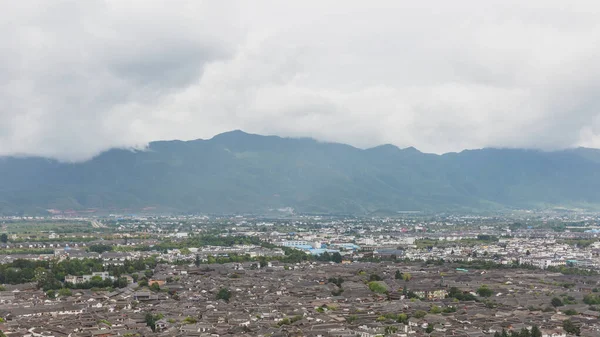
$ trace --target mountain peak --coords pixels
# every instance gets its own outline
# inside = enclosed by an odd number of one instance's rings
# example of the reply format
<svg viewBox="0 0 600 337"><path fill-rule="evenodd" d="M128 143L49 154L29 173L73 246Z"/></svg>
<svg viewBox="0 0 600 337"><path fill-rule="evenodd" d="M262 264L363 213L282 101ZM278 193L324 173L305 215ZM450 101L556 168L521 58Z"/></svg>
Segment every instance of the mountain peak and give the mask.
<svg viewBox="0 0 600 337"><path fill-rule="evenodd" d="M383 144L385 145L381 145L371 148L367 149L368 151L385 152L392 154L401 152L404 153L412 153L419 154L422 152L420 151L414 147L406 147L408 148L401 149L395 145L391 144Z"/></svg>
<svg viewBox="0 0 600 337"><path fill-rule="evenodd" d="M396 146L392 144L385 144L377 146L371 148L367 150L384 151L399 151L400 149Z"/></svg>
<svg viewBox="0 0 600 337"><path fill-rule="evenodd" d="M412 153L423 153L414 147L412 146L411 146L403 149L401 150L407 152Z"/></svg>
<svg viewBox="0 0 600 337"><path fill-rule="evenodd" d="M247 136L252 135L239 129L235 130L229 131L218 134L212 137L211 139L214 140L226 138L234 138Z"/></svg>

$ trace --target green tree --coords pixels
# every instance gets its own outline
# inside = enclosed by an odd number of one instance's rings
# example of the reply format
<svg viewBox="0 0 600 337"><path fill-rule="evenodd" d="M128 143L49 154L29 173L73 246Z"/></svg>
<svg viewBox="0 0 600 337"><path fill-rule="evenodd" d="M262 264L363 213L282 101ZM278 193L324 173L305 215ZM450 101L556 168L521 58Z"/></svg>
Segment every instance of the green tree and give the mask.
<svg viewBox="0 0 600 337"><path fill-rule="evenodd" d="M196 267L199 267L201 264L201 260L199 255L196 255L195 258L195 263L194 263Z"/></svg>
<svg viewBox="0 0 600 337"><path fill-rule="evenodd" d="M328 279L329 284L330 283L332 283L338 286L338 287L342 287L342 285L344 281L345 280L341 277L335 278L337 277L332 277Z"/></svg>
<svg viewBox="0 0 600 337"><path fill-rule="evenodd" d="M413 315L414 317L419 319L425 317L427 314L428 313L422 310L417 310Z"/></svg>
<svg viewBox="0 0 600 337"><path fill-rule="evenodd" d="M6 233L2 233L1 235L0 233L0 242L3 243L7 243L8 241L8 237Z"/></svg>
<svg viewBox="0 0 600 337"><path fill-rule="evenodd" d="M432 324L428 324L426 329L425 330L426 333L431 333L435 330L434 329Z"/></svg>
<svg viewBox="0 0 600 337"><path fill-rule="evenodd" d="M225 302L229 302L232 295L230 290L227 288L220 288L220 289L217 294L216 298L218 299L216 300L224 300Z"/></svg>
<svg viewBox="0 0 600 337"><path fill-rule="evenodd" d="M127 286L128 282L126 278L122 277L114 281L114 282L113 286L117 288L123 288Z"/></svg>
<svg viewBox="0 0 600 337"><path fill-rule="evenodd" d="M341 263L342 261L342 257L340 253L338 252L334 252L331 257L331 261L335 262L336 263Z"/></svg>
<svg viewBox="0 0 600 337"><path fill-rule="evenodd" d="M600 295L594 294L586 294L588 295L584 296L583 302L589 305L596 305L600 304Z"/></svg>
<svg viewBox="0 0 600 337"><path fill-rule="evenodd" d="M51 289L46 292L46 296L51 299L57 298L56 297L56 293L55 291Z"/></svg>
<svg viewBox="0 0 600 337"><path fill-rule="evenodd" d="M531 330L531 337L542 337L542 335L541 331L537 325L535 326L533 326Z"/></svg>
<svg viewBox="0 0 600 337"><path fill-rule="evenodd" d="M567 320L563 321L563 329L569 334L573 334L577 336L579 336L581 332L580 329L580 327L576 325L570 320Z"/></svg>
<svg viewBox="0 0 600 337"><path fill-rule="evenodd" d="M88 250L92 252L101 253L99 254L106 252L114 250L112 245L96 244L98 245L92 245L88 247Z"/></svg>
<svg viewBox="0 0 600 337"><path fill-rule="evenodd" d="M578 314L578 312L576 310L572 309L568 309L563 312L563 313L568 316L573 316Z"/></svg>
<svg viewBox="0 0 600 337"><path fill-rule="evenodd" d="M430 309L430 313L433 314L439 314L443 311L442 310L439 306L435 305L433 305Z"/></svg>
<svg viewBox="0 0 600 337"><path fill-rule="evenodd" d="M146 313L145 316L145 321L147 326L151 328L154 333L156 330L156 320L155 316L150 313Z"/></svg>
<svg viewBox="0 0 600 337"><path fill-rule="evenodd" d="M388 292L388 291L387 287L381 282L377 281L372 281L367 284L370 290L375 293L382 294L384 294Z"/></svg>
<svg viewBox="0 0 600 337"><path fill-rule="evenodd" d="M61 297L67 297L72 296L72 293L70 289L66 288L63 288L58 291L58 295Z"/></svg>
<svg viewBox="0 0 600 337"><path fill-rule="evenodd" d="M477 293L479 296L486 297L490 297L493 295L493 291L486 285L483 285L477 289Z"/></svg>
<svg viewBox="0 0 600 337"><path fill-rule="evenodd" d="M158 283L157 282L153 282L150 286L149 289L154 292L158 292L160 291L160 287Z"/></svg>
<svg viewBox="0 0 600 337"><path fill-rule="evenodd" d="M381 281L382 279L379 275L375 274L371 274L369 278L369 281Z"/></svg>
<svg viewBox="0 0 600 337"><path fill-rule="evenodd" d="M386 326L384 330L384 334L386 335L390 335L396 333L398 330L399 329L395 326Z"/></svg>
<svg viewBox="0 0 600 337"><path fill-rule="evenodd" d="M500 332L496 332L494 335L494 337L509 337L509 336L506 330L504 329Z"/></svg>
<svg viewBox="0 0 600 337"><path fill-rule="evenodd" d="M553 297L555 298L552 298L551 302L552 306L557 307L563 306L564 305L561 299L557 297Z"/></svg>
<svg viewBox="0 0 600 337"><path fill-rule="evenodd" d="M395 279L400 280L398 279L402 279L402 272L401 274L400 270L396 270L395 275Z"/></svg>

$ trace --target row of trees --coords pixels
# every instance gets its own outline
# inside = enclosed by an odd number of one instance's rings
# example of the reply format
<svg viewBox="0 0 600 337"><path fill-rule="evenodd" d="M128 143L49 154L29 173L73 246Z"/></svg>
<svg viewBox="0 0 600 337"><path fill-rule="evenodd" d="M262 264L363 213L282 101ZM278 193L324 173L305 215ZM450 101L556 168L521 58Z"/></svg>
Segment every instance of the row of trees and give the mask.
<svg viewBox="0 0 600 337"><path fill-rule="evenodd" d="M534 326L533 326L531 330L524 328L519 331L514 331L508 332L504 329L500 332L496 332L493 337L542 337L542 333L539 328L540 327Z"/></svg>
<svg viewBox="0 0 600 337"><path fill-rule="evenodd" d="M67 275L74 275L79 276L95 272L106 271L117 277L117 282L110 281L110 285L106 281L96 280L83 285L76 285L79 288L103 286L120 286L124 281L120 276L127 274L133 274L140 271L145 271L156 266L157 262L155 258L148 258L131 261L125 261L123 266L103 266L102 260L98 259L68 259L60 262L54 261L34 261L19 259L14 262L0 265L0 283L12 284L16 284L32 282L37 282L39 288L47 290L54 289L58 289L62 287L62 282Z"/></svg>

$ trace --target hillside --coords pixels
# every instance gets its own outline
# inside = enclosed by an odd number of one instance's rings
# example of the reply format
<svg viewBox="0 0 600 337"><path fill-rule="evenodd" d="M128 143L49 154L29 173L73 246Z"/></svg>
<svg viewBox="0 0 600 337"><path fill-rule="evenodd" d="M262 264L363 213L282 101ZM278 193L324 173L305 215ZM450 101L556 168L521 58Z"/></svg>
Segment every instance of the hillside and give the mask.
<svg viewBox="0 0 600 337"><path fill-rule="evenodd" d="M47 209L72 210L127 211L135 212L148 207L158 212L247 213L261 213L287 206L304 213L370 214L374 212L465 210L490 210L512 208L532 208L557 206L594 208L600 204L600 150L582 148L553 152L511 149L483 149L436 155L422 153L413 148L400 149L390 144L364 150L341 144L317 142L311 139L296 139L254 135L235 130L207 140L152 142L146 151L110 150L85 163L61 163L50 159L0 157L0 214L31 213L45 213Z"/></svg>

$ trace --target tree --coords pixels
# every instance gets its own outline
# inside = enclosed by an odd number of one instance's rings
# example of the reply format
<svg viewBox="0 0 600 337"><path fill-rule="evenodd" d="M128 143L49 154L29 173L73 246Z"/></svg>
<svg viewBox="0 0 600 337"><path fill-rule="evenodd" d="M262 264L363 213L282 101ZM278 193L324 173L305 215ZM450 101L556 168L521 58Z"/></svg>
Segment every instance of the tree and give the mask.
<svg viewBox="0 0 600 337"><path fill-rule="evenodd" d="M150 286L149 289L154 292L158 292L160 291L160 287L158 283L157 282L153 282Z"/></svg>
<svg viewBox="0 0 600 337"><path fill-rule="evenodd" d="M51 299L57 298L56 297L56 293L55 291L51 289L46 292L46 296Z"/></svg>
<svg viewBox="0 0 600 337"><path fill-rule="evenodd" d="M231 297L231 291L227 288L221 288L217 294L217 300L223 300L228 303Z"/></svg>
<svg viewBox="0 0 600 337"><path fill-rule="evenodd" d="M542 334L538 326L533 326L531 330L531 337L542 337Z"/></svg>
<svg viewBox="0 0 600 337"><path fill-rule="evenodd" d="M398 270L396 270L395 275L395 279L400 280L398 279L402 279L402 273Z"/></svg>
<svg viewBox="0 0 600 337"><path fill-rule="evenodd" d="M372 281L367 284L369 288L372 292L380 294L384 294L388 292L387 285L386 287L385 283L377 281Z"/></svg>
<svg viewBox="0 0 600 337"><path fill-rule="evenodd" d="M196 255L195 258L195 266L198 267L200 266L201 262L200 256L198 255Z"/></svg>
<svg viewBox="0 0 600 337"><path fill-rule="evenodd" d="M439 314L443 311L442 310L439 306L435 305L433 305L430 309L430 313L433 314Z"/></svg>
<svg viewBox="0 0 600 337"><path fill-rule="evenodd" d="M417 310L413 315L415 318L419 319L425 317L427 314L428 313L422 310Z"/></svg>
<svg viewBox="0 0 600 337"><path fill-rule="evenodd" d="M338 287L342 287L342 285L344 281L345 280L341 277L335 278L337 277L332 277L328 279L329 284L330 283L332 283L338 286Z"/></svg>
<svg viewBox="0 0 600 337"><path fill-rule="evenodd" d="M600 304L600 295L594 294L586 294L588 295L584 296L583 302L589 305L596 305Z"/></svg>
<svg viewBox="0 0 600 337"><path fill-rule="evenodd" d="M445 307L442 311L444 313L453 313L457 311L457 310L455 306L447 306L449 307Z"/></svg>
<svg viewBox="0 0 600 337"><path fill-rule="evenodd" d="M63 288L58 291L58 295L61 297L67 297L72 296L72 293L70 289L66 288Z"/></svg>
<svg viewBox="0 0 600 337"><path fill-rule="evenodd" d="M403 273L402 275L402 279L406 282L408 282L412 279L412 275L409 273Z"/></svg>
<svg viewBox="0 0 600 337"><path fill-rule="evenodd" d="M575 325L571 320L567 320L563 321L563 329L569 334L573 334L577 336L579 336L581 332L580 329L580 327Z"/></svg>
<svg viewBox="0 0 600 337"><path fill-rule="evenodd" d="M1 235L0 233L0 242L5 243L9 242L8 241L8 237L6 233L2 233Z"/></svg>
<svg viewBox="0 0 600 337"><path fill-rule="evenodd" d="M477 289L477 293L479 296L486 297L490 297L493 295L493 291L490 289L489 289L487 285L483 285Z"/></svg>
<svg viewBox="0 0 600 337"><path fill-rule="evenodd" d="M503 328L502 332L496 332L494 335L494 337L509 337L509 336L506 330L504 329Z"/></svg>
<svg viewBox="0 0 600 337"><path fill-rule="evenodd" d="M92 245L88 247L88 250L92 252L95 252L100 254L106 252L114 250L112 245L96 244L98 245Z"/></svg>
<svg viewBox="0 0 600 337"><path fill-rule="evenodd" d="M145 317L145 321L147 325L147 326L151 328L154 333L156 329L156 321L155 316L150 313L146 313Z"/></svg>
<svg viewBox="0 0 600 337"><path fill-rule="evenodd" d="M342 261L342 257L340 253L338 252L334 252L331 257L331 261L335 262L336 263L341 263Z"/></svg>
<svg viewBox="0 0 600 337"><path fill-rule="evenodd" d="M408 315L404 313L400 313L402 314L398 314L397 322L405 324L409 323L408 322Z"/></svg>
<svg viewBox="0 0 600 337"><path fill-rule="evenodd" d="M379 275L375 274L371 274L369 278L369 281L381 281L382 279Z"/></svg>
<svg viewBox="0 0 600 337"><path fill-rule="evenodd" d="M432 324L428 324L426 329L425 330L426 333L432 333L434 329Z"/></svg>
<svg viewBox="0 0 600 337"><path fill-rule="evenodd" d="M557 307L563 306L564 305L561 299L557 297L553 297L555 298L552 298L551 302L552 306Z"/></svg>
<svg viewBox="0 0 600 337"><path fill-rule="evenodd" d="M114 281L113 286L117 288L123 288L127 286L128 282L126 278L122 277Z"/></svg>
<svg viewBox="0 0 600 337"><path fill-rule="evenodd" d="M399 329L395 326L386 326L384 330L384 334L387 335L393 334L397 332L398 330Z"/></svg>
<svg viewBox="0 0 600 337"><path fill-rule="evenodd" d="M530 256L531 253L528 249L526 252L526 256Z"/></svg>

